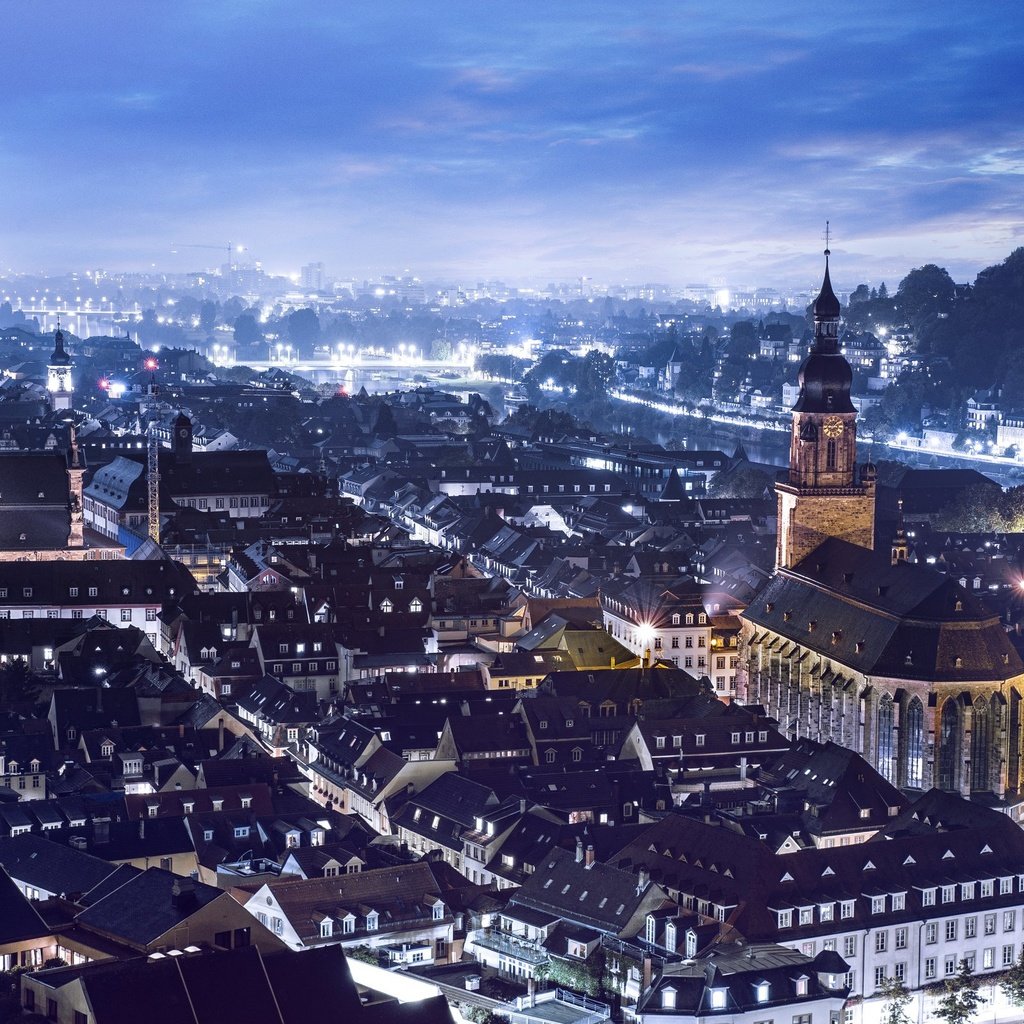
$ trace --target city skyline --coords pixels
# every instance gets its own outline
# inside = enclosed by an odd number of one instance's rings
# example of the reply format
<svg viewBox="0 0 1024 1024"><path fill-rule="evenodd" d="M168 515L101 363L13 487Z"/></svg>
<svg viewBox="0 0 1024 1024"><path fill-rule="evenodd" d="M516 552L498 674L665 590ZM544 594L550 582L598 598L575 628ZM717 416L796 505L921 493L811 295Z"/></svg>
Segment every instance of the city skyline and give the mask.
<svg viewBox="0 0 1024 1024"><path fill-rule="evenodd" d="M1020 241L1014 196L1024 165L1020 80L1015 68L1024 22L992 2L947 9L941 18L875 3L826 15L805 2L733 6L642 4L477 9L458 2L428 9L405 3L337 11L272 2L176 5L172 11L113 3L88 11L68 3L5 10L9 42L0 187L14 198L0 241L0 267L57 273L78 266L184 271L217 264L218 255L195 247L238 241L271 272L290 273L311 260L322 260L334 277L367 277L409 266L422 278L503 278L524 283L587 277L678 285L712 278L810 287L825 219L831 219L842 280L896 283L911 267L937 261L959 281L1004 258ZM39 59L55 21L62 27L51 57Z"/></svg>

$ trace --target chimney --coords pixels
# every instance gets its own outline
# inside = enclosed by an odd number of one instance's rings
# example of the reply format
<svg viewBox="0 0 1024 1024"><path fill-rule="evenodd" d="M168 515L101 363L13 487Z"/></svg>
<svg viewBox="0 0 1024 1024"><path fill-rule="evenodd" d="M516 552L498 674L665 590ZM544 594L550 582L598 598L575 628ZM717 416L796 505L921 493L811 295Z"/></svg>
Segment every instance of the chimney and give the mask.
<svg viewBox="0 0 1024 1024"><path fill-rule="evenodd" d="M220 717L218 720L218 751L223 751L224 747L224 739L225 727L224 718Z"/></svg>
<svg viewBox="0 0 1024 1024"><path fill-rule="evenodd" d="M584 859L584 849L581 837L577 837L576 842L576 852L575 859L576 863L582 863Z"/></svg>
<svg viewBox="0 0 1024 1024"><path fill-rule="evenodd" d="M638 871L637 889L638 893L642 892L647 886L650 880L649 871L645 868L641 867Z"/></svg>
<svg viewBox="0 0 1024 1024"><path fill-rule="evenodd" d="M194 882L187 878L176 878L171 889L171 902L173 907L180 911L186 911L196 907L197 901Z"/></svg>
<svg viewBox="0 0 1024 1024"><path fill-rule="evenodd" d="M185 727L184 723L179 723L178 730L178 735L180 739L183 739L185 735Z"/></svg>
<svg viewBox="0 0 1024 1024"><path fill-rule="evenodd" d="M110 818L97 818L93 820L93 841L94 845L104 845L108 843L110 838L109 832Z"/></svg>
<svg viewBox="0 0 1024 1024"><path fill-rule="evenodd" d="M650 988L652 981L652 970L653 964L651 955L645 952L642 962L642 976L643 980L642 991L646 991Z"/></svg>
<svg viewBox="0 0 1024 1024"><path fill-rule="evenodd" d="M142 840L145 838L145 817L142 815L139 819L138 831L139 839Z"/></svg>
<svg viewBox="0 0 1024 1024"><path fill-rule="evenodd" d="M585 853L585 867L589 869L595 864L595 852L593 844L588 844Z"/></svg>

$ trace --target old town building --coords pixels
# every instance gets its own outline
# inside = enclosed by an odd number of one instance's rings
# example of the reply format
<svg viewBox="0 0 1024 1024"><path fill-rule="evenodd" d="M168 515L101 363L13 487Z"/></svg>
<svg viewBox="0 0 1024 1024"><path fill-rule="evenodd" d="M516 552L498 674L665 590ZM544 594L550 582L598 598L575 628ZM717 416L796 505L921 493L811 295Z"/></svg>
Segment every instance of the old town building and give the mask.
<svg viewBox="0 0 1024 1024"><path fill-rule="evenodd" d="M745 659L748 702L763 704L788 736L833 740L862 754L884 777L901 787L1011 796L1020 786L1020 707L1024 666L996 616L955 580L908 559L902 527L892 543L874 551L874 489L872 468L864 467L857 483L855 415L849 397L851 371L835 343L839 313L827 270L815 308L815 343L800 371L800 396L794 409L789 481L779 483L779 535L777 569L743 612L742 646Z"/></svg>

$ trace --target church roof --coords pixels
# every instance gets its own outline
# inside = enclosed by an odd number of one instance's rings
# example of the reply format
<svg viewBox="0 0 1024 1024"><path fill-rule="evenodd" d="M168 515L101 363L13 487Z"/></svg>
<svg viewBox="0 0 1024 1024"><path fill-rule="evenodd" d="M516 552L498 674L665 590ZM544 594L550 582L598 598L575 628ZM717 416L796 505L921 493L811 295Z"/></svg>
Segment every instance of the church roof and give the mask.
<svg viewBox="0 0 1024 1024"><path fill-rule="evenodd" d="M801 365L798 376L800 392L794 411L821 413L849 413L855 411L850 398L853 376L851 367L839 349L837 332L833 321L838 321L841 313L840 305L831 286L828 263L828 250L826 250L826 267L821 291L814 304L815 333L813 346Z"/></svg>
<svg viewBox="0 0 1024 1024"><path fill-rule="evenodd" d="M840 303L833 290L830 278L828 259L830 252L826 250L826 263L823 282L819 294L814 303L814 315L816 319L834 319L839 317L841 313Z"/></svg>
<svg viewBox="0 0 1024 1024"><path fill-rule="evenodd" d="M54 366L71 365L71 359L64 348L64 337L62 331L58 329L55 334L55 347L49 361L48 365Z"/></svg>
<svg viewBox="0 0 1024 1024"><path fill-rule="evenodd" d="M931 682L964 682L1005 679L1024 673L1024 666L996 617L954 580L925 566L905 562L893 566L888 552L874 552L838 539L829 539L791 569L780 569L752 600L742 618L834 662L866 675Z"/></svg>

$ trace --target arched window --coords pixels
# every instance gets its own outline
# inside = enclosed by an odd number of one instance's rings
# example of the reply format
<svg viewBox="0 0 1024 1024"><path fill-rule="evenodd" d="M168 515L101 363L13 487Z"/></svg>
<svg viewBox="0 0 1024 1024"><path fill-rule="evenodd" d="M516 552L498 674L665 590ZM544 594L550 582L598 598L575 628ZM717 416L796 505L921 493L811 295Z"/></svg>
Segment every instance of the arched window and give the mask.
<svg viewBox="0 0 1024 1024"><path fill-rule="evenodd" d="M837 445L835 440L828 440L826 447L826 470L835 470L837 462Z"/></svg>
<svg viewBox="0 0 1024 1024"><path fill-rule="evenodd" d="M992 721L988 702L983 698L979 697L974 704L971 740L971 789L977 791L986 791L990 789L990 765L992 734Z"/></svg>
<svg viewBox="0 0 1024 1024"><path fill-rule="evenodd" d="M922 788L924 783L924 712L922 702L915 696L907 707L903 728L906 745L906 787L911 788Z"/></svg>
<svg viewBox="0 0 1024 1024"><path fill-rule="evenodd" d="M960 714L955 699L948 699L943 705L940 718L938 766L938 788L945 790L956 790L960 764Z"/></svg>
<svg viewBox="0 0 1024 1024"><path fill-rule="evenodd" d="M876 715L876 767L880 774L890 782L895 782L894 763L894 708L892 696L885 694L880 699Z"/></svg>

